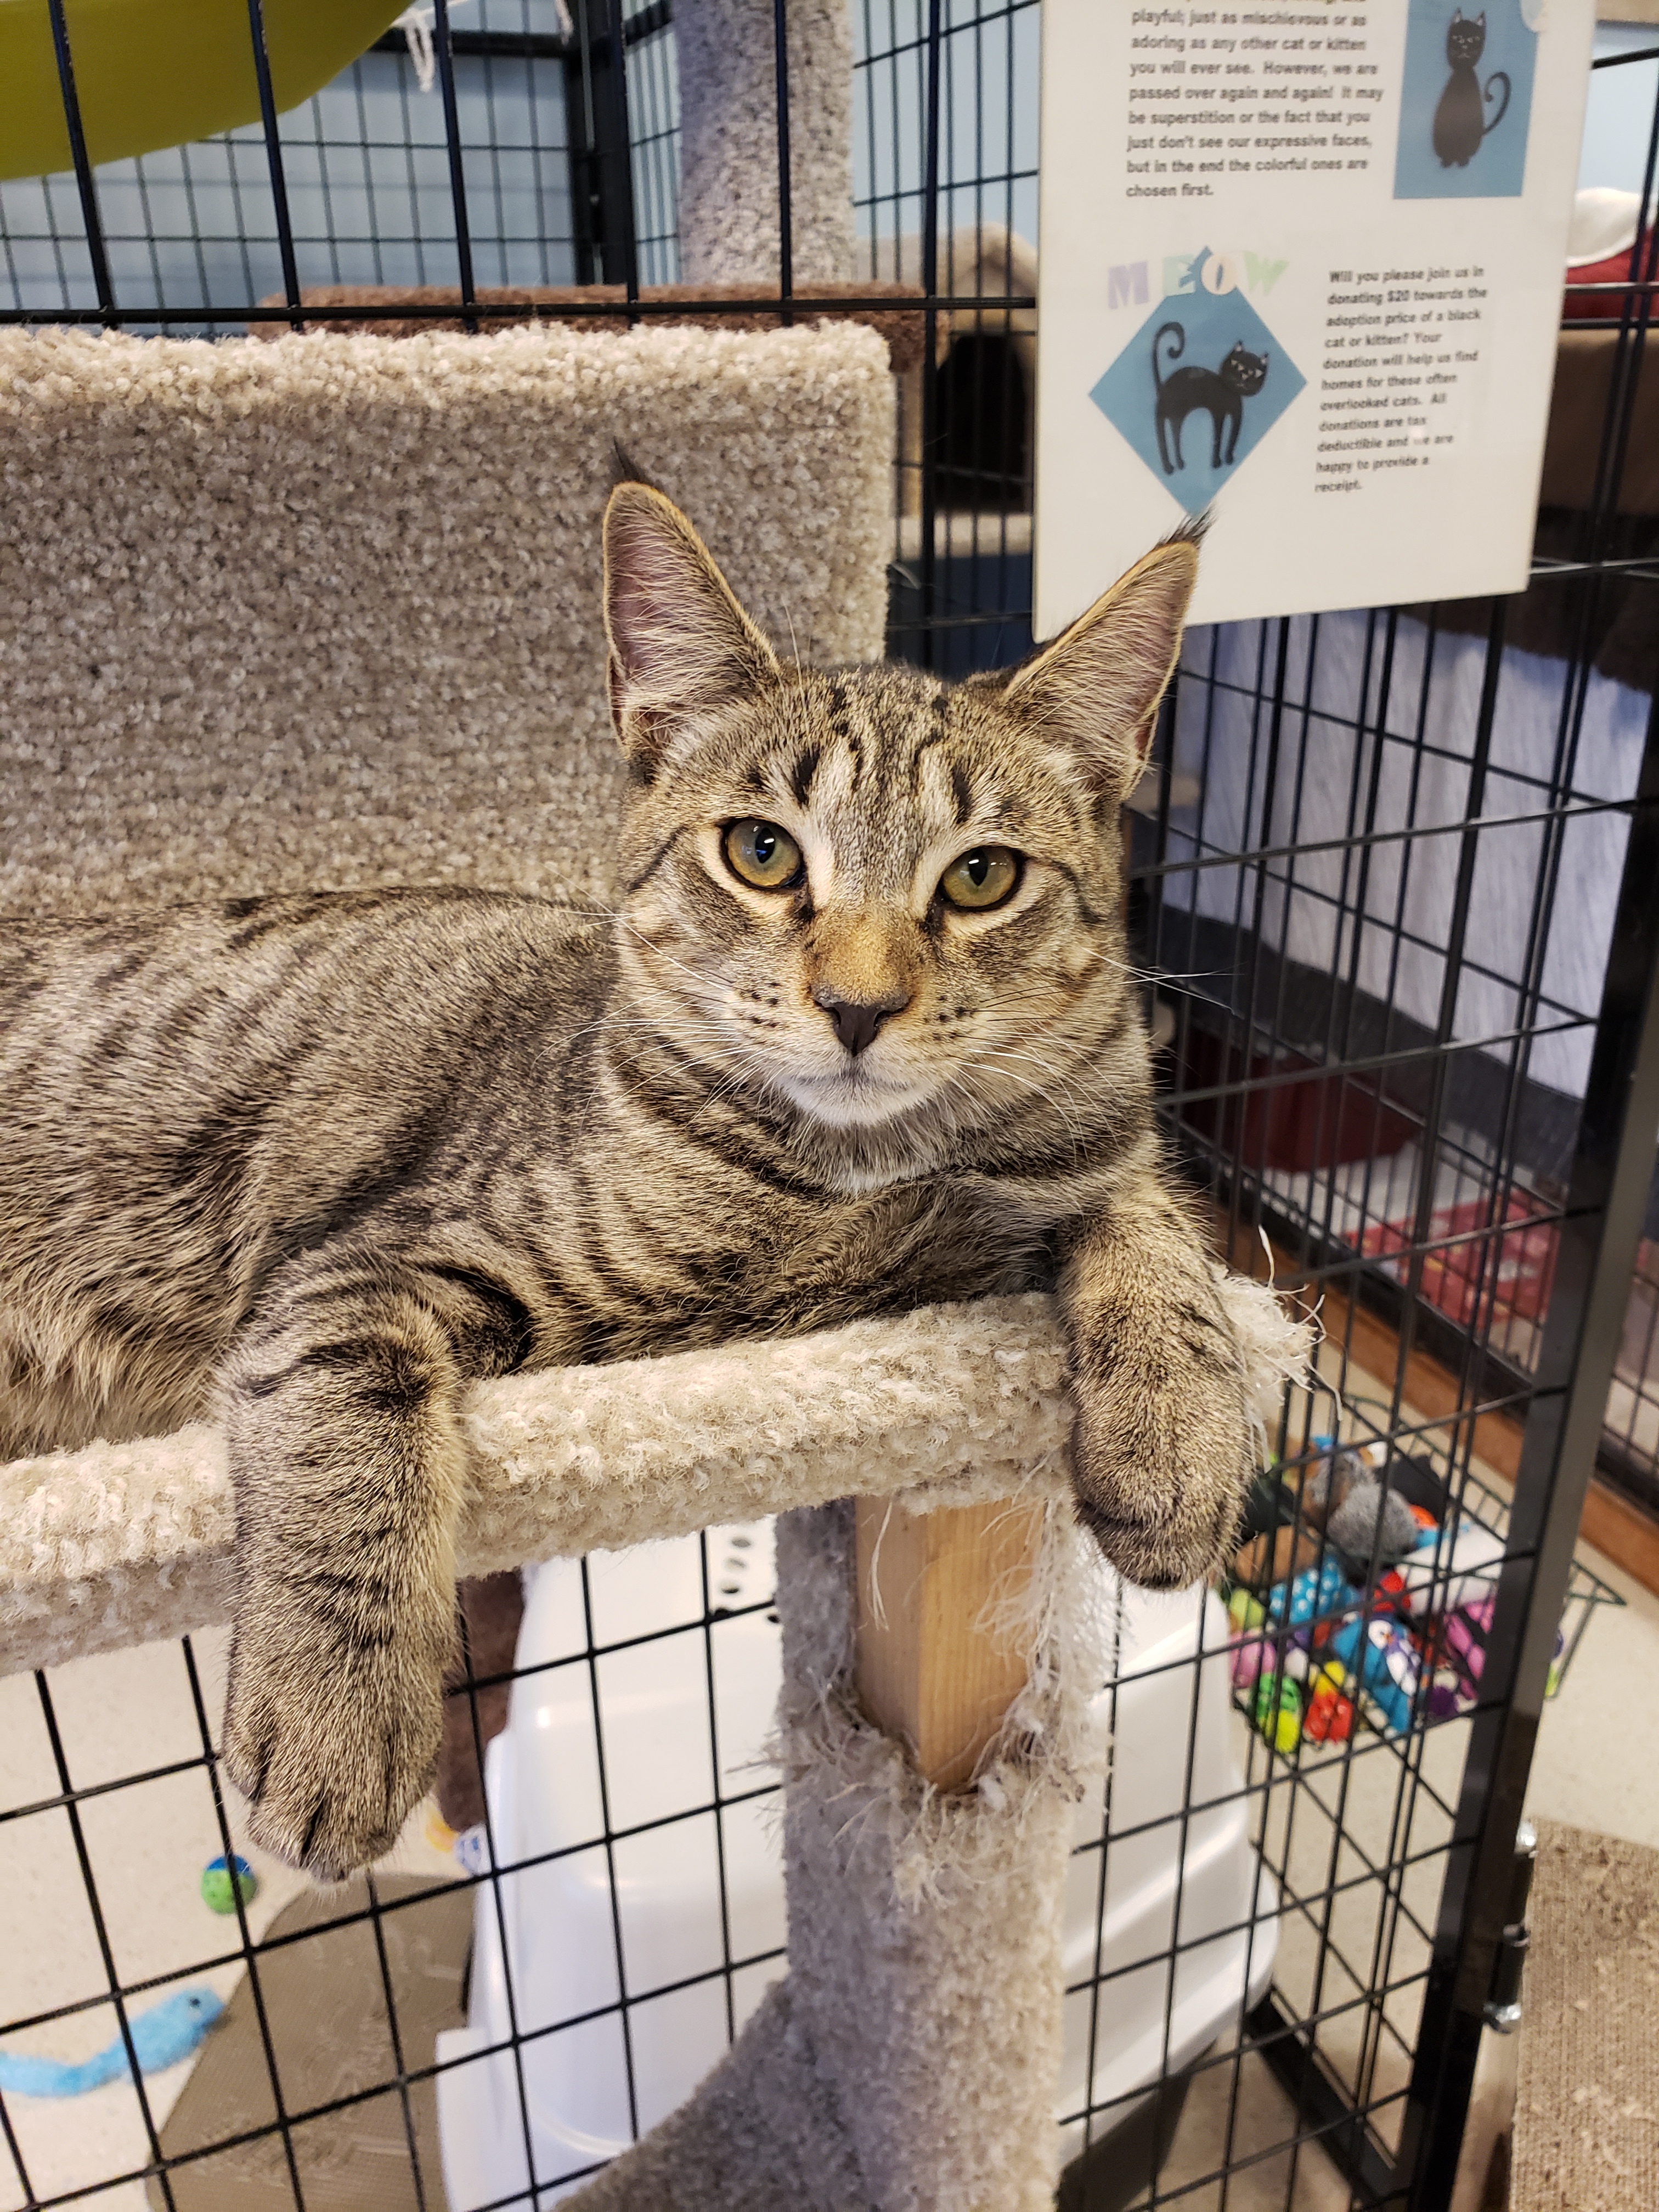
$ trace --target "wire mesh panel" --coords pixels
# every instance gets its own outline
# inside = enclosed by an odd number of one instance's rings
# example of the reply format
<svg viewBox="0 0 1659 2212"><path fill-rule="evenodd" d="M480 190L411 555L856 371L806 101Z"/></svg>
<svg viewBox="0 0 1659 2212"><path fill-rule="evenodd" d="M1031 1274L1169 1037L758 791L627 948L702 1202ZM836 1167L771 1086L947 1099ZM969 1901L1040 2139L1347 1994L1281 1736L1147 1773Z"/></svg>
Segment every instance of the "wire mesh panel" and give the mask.
<svg viewBox="0 0 1659 2212"><path fill-rule="evenodd" d="M71 2202L126 2178L125 2200L210 2209L242 2203L444 2204L440 2105L462 2171L483 2168L479 2201L524 2202L527 2151L540 2179L571 2180L593 2170L592 2141L627 2137L666 2114L747 2017L782 1960L782 1881L767 1809L778 1784L759 1758L778 1684L769 1530L762 1524L541 1570L531 1591L512 1677L515 1725L491 1754L491 1784L457 1865L437 1815L388 1869L319 1893L266 1863L258 1893L198 1884L204 1862L246 1852L213 1756L228 1657L222 1633L0 1685L0 1860L9 1904L2 2048L76 2066L131 2039L141 2061L74 2127L57 2096L4 2096L7 2206ZM174 2078L148 2079L167 2006L206 1996L212 2036L183 2096ZM500 1674L476 1668L451 1690L453 1759L482 1769Z"/></svg>
<svg viewBox="0 0 1659 2212"><path fill-rule="evenodd" d="M1034 0L958 6L931 14L921 0L855 8L855 174L860 256L870 276L917 283L933 299L923 356L934 366L901 380L892 638L894 651L953 676L1017 659L1030 647L1035 307L1040 9Z"/></svg>
<svg viewBox="0 0 1659 2212"><path fill-rule="evenodd" d="M1124 834L1170 1148L1230 1261L1317 1307L1324 1329L1314 1386L1291 1397L1244 1536L1219 1585L1157 1607L1125 1596L1096 1717L1119 1749L1103 1796L1080 1807L1066 1904L1063 2205L1443 2206L1483 2014L1502 1992L1511 1847L1539 1706L1607 1592L1571 1553L1620 1325L1611 1425L1638 1479L1659 1459L1653 1245L1644 1242L1633 1297L1613 1228L1639 1219L1654 1161L1654 670L1651 510L1629 491L1654 441L1640 372L1656 264L1654 54L1625 40L1596 83L1638 99L1646 141L1629 268L1587 291L1578 435L1552 442L1532 588L1516 601L1370 610L1193 632ZM763 1713L776 1680L769 1530L762 1524L537 1573L500 1663L474 1652L450 1696L477 1817L410 1838L374 1877L314 1899L270 1870L254 1899L234 1880L238 1816L216 1776L222 1638L101 1659L2 1686L0 2051L56 2062L96 2103L0 2088L0 2209L84 2201L176 2207L547 2204L673 2106L739 2029L786 1956ZM198 144L0 187L8 319L210 335L307 319L301 294L318 286L392 287L376 317L474 322L480 288L619 284L623 313L679 274L678 59L668 0L434 0L300 107ZM923 357L900 378L890 593L892 649L949 675L1015 660L1030 644L1038 0L853 0L856 281L914 286ZM203 1857L223 1858L216 1923L196 1893ZM225 2007L187 2082L149 2059L186 2056Z"/></svg>
<svg viewBox="0 0 1659 2212"><path fill-rule="evenodd" d="M251 309L279 312L291 276L295 286L514 287L625 281L627 256L616 222L617 179L599 177L601 141L628 127L637 233L631 245L641 283L670 282L678 274L676 183L678 101L669 8L657 0L621 9L627 85L619 90L610 74L606 0L583 0L574 13L562 0L464 0L445 41L432 42L433 9L414 9L319 94L278 118L270 142L257 121L203 142L103 165L84 188L74 173L0 182L0 240L11 317L78 314L179 335L228 335L248 326Z"/></svg>

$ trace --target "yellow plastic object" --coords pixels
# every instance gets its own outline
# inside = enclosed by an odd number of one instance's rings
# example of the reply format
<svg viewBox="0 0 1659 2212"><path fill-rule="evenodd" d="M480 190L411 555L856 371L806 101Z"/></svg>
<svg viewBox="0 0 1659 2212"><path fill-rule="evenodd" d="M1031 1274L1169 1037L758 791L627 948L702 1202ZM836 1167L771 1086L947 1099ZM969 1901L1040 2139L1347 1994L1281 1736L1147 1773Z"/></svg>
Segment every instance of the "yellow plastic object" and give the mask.
<svg viewBox="0 0 1659 2212"><path fill-rule="evenodd" d="M94 165L198 140L259 119L260 109L247 0L64 0L65 22L88 155ZM0 179L69 170L72 161L47 0L0 0ZM275 104L280 112L309 98L374 42L401 11L404 0L264 0L264 21Z"/></svg>

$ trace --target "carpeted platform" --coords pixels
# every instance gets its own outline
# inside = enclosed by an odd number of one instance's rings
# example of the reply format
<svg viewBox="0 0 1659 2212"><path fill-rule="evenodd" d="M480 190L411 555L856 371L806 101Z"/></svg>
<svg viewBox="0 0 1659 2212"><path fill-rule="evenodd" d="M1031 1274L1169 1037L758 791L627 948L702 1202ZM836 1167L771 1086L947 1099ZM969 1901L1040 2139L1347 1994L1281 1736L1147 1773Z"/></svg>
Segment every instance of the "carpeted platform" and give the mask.
<svg viewBox="0 0 1659 2212"><path fill-rule="evenodd" d="M872 330L849 323L752 334L671 328L587 334L540 325L486 336L302 337L213 344L59 331L0 333L0 916L385 883L458 884L605 896L623 776L605 705L599 538L616 441L689 508L757 618L777 638L823 661L876 658L884 641L894 398L887 347Z"/></svg>
<svg viewBox="0 0 1659 2212"><path fill-rule="evenodd" d="M303 287L300 297L307 326L335 335L367 334L388 339L465 331L459 289L437 286L330 285ZM846 320L874 328L886 344L895 374L918 368L925 355L925 324L920 286L867 278L839 284L819 283L793 293L787 321L799 327ZM617 309L628 302L626 286L612 285L481 287L475 293L471 325L483 333L546 322L559 330L622 335L630 325L623 315L582 313L582 308L603 304ZM647 310L670 304L744 301L779 294L775 282L641 286L636 299ZM783 310L768 313L746 307L729 313L701 313L681 319L648 313L641 319L646 328L667 329L680 321L697 331L768 331L783 326ZM275 343L290 333L287 325L273 322L252 328L250 337ZM398 309L452 306L453 316L440 319L400 315ZM844 307L842 301L892 301L892 307ZM259 303L267 308L283 306L285 295L270 293ZM1012 289L1034 289L1035 277Z"/></svg>
<svg viewBox="0 0 1659 2212"><path fill-rule="evenodd" d="M1510 2212L1651 2212L1659 2197L1659 1850L1541 1821L1530 1914L1532 1944L1527 1968L1513 2148Z"/></svg>

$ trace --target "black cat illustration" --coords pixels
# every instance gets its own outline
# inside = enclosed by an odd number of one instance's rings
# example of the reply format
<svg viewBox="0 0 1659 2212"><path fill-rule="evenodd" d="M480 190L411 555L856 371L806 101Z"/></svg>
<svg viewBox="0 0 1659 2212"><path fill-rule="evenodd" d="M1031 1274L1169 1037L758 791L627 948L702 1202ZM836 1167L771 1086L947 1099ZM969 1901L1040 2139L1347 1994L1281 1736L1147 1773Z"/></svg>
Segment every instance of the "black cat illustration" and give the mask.
<svg viewBox="0 0 1659 2212"><path fill-rule="evenodd" d="M1458 9L1454 14L1446 33L1446 58L1451 74L1434 113L1431 143L1443 167L1465 167L1507 112L1511 90L1510 76L1502 70L1494 71L1482 88L1475 70L1486 42L1486 13L1467 19ZM1492 104L1501 86L1501 101L1489 123L1483 120L1485 108Z"/></svg>
<svg viewBox="0 0 1659 2212"><path fill-rule="evenodd" d="M1156 391L1156 423L1160 458L1166 476L1186 466L1182 452L1182 430L1188 416L1201 409L1211 416L1212 428L1211 467L1228 466L1235 460L1244 400L1261 391L1268 368L1268 355L1251 353L1237 342L1217 370L1194 364L1164 374L1158 349L1167 336L1175 339L1166 360L1176 362L1185 351L1186 334L1182 324L1171 320L1160 325L1152 343L1152 363Z"/></svg>

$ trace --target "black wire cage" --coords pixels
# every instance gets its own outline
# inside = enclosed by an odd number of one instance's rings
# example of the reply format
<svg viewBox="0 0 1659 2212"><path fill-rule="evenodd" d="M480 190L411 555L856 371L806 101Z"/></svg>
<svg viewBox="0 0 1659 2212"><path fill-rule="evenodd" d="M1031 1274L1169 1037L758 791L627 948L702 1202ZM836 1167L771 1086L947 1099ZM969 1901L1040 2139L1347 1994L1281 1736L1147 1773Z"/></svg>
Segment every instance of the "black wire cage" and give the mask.
<svg viewBox="0 0 1659 2212"><path fill-rule="evenodd" d="M1483 2033L1510 2022L1523 1944L1516 1838L1541 1706L1606 1589L1573 1556L1587 1481L1598 1460L1653 1496L1651 1185L1659 1117L1659 740L1655 724L1653 524L1628 489L1653 431L1643 373L1658 250L1659 46L1624 39L1595 67L1649 112L1629 268L1575 300L1601 393L1589 457L1547 467L1531 586L1519 599L1272 620L1193 633L1127 822L1132 904L1170 1141L1230 1261L1319 1305L1324 1330L1315 1388L1291 1394L1245 1547L1183 1645L1125 1654L1102 1695L1119 1756L1073 1862L1064 2206L1446 2206ZM42 1674L8 1705L12 1779L0 1818L12 1960L49 1952L58 1994L0 1990L0 2051L90 2014L128 2051L148 2007L185 1982L238 1974L242 2053L165 2111L137 2074L123 2126L64 2155L70 2108L0 2091L0 2201L454 2207L444 2076L495 2053L519 2166L464 2207L550 2204L594 2161L548 2170L531 2116L545 2055L579 2032L603 2036L623 2134L647 2127L733 2035L786 1952L762 1815L779 1785L754 1763L753 1687L776 1662L767 1528L710 1530L640 1579L624 1559L548 1569L505 1640L473 1617L454 1706L480 1776L476 1823L428 1858L269 1914L228 1884L222 1942L172 1953L130 1932L176 1832L237 1847L214 1755L223 1650L207 1638ZM677 45L671 0L431 0L299 108L276 112L259 0L247 9L263 119L206 142L92 167L76 98L73 9L49 0L72 167L0 187L7 320L210 337L330 319L313 287L431 288L375 303L376 318L494 326L502 288L615 287L529 312L687 318L705 309L643 295L678 278ZM855 200L871 310L908 284L925 336L899 393L890 647L946 674L1010 662L1030 647L1040 0L854 0ZM1318 1495L1364 1462L1431 1532L1428 1624L1407 1638L1376 1589L1329 1682L1276 1592L1334 1558ZM595 1782L565 1832L516 1854L481 1784L509 1691L582 1739ZM522 1931L579 1872L603 1899L601 1955L587 1984L554 1999L525 1978ZM780 285L738 306L791 319L788 8L770 10L781 147ZM651 1948L625 1923L665 1849L707 1940ZM693 1687L683 1774L664 1781L631 1720L668 1676ZM1219 1913L1196 1905L1200 1846L1231 1822L1243 1839L1244 1893ZM115 1711L118 1681L141 1678L156 1751L137 1768ZM1171 1767L1152 1788L1133 1759L1155 1698ZM1165 1884L1149 1918L1114 1911L1151 1862ZM1193 2013L1206 1962L1230 1942L1223 2002ZM1129 2015L1152 2023L1141 2055L1109 2066Z"/></svg>

